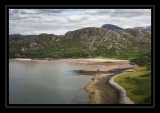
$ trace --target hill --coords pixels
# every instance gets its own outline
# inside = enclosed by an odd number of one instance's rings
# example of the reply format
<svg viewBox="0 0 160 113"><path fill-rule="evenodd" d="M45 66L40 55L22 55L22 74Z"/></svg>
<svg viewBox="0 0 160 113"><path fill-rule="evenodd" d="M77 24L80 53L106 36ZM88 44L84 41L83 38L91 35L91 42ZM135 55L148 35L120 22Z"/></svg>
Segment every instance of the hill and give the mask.
<svg viewBox="0 0 160 113"><path fill-rule="evenodd" d="M98 56L107 57L126 58L135 57L135 56L145 52L150 51L151 47L151 32L137 29L132 29L118 30L114 31L103 28L88 27L90 28L85 28L67 32L65 35L61 36L57 36L53 34L48 34L44 33L37 35L29 36L29 38L28 38L24 36L19 36L19 40L12 38L12 40L9 40L9 58L15 58L19 57L24 58L69 58L90 57L96 57Z"/></svg>
<svg viewBox="0 0 160 113"><path fill-rule="evenodd" d="M103 24L101 28L105 28L111 30L122 30L124 29L115 25L109 24L104 24L104 26Z"/></svg>

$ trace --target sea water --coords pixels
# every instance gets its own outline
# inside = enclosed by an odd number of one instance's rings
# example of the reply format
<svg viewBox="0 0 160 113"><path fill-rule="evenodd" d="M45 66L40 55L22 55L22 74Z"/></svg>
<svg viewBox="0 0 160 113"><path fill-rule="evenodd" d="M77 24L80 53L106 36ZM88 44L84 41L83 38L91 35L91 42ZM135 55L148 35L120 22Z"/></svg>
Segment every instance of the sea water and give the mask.
<svg viewBox="0 0 160 113"><path fill-rule="evenodd" d="M89 100L89 96L87 92L83 88L92 81L91 76L87 75L81 75L77 74L74 70L84 69L92 66L90 65L77 63L65 62L61 61L61 62L40 61L33 60L29 61L9 61L9 104L88 104Z"/></svg>

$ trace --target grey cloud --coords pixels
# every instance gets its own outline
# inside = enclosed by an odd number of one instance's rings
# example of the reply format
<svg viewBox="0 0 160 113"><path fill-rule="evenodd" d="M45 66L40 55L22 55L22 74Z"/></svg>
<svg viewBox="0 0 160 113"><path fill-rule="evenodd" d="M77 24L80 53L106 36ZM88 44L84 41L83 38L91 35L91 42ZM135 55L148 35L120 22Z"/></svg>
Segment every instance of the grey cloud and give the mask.
<svg viewBox="0 0 160 113"><path fill-rule="evenodd" d="M136 16L147 15L151 15L151 10L149 9L92 9L96 11L91 11L89 8L88 12L86 9L86 13L89 14L105 15L109 15L114 17L118 16L117 17L119 16L120 17L131 17Z"/></svg>
<svg viewBox="0 0 160 113"><path fill-rule="evenodd" d="M50 13L60 13L64 11L66 9L10 9L10 13L14 14L18 13L23 14L37 14Z"/></svg>
<svg viewBox="0 0 160 113"><path fill-rule="evenodd" d="M55 15L60 13L64 11L64 9L10 9L9 12L9 18L12 20L16 20L30 18L40 18L40 15L44 14L45 15L50 15L54 14Z"/></svg>
<svg viewBox="0 0 160 113"><path fill-rule="evenodd" d="M64 11L64 9L25 9L20 11L22 12L20 13L25 14L42 14L55 13L53 14L57 13L60 13Z"/></svg>
<svg viewBox="0 0 160 113"><path fill-rule="evenodd" d="M61 9L53 9L55 10L49 9L23 9L25 10L19 9L12 9L10 10L9 11L9 32L13 34L27 34L38 33L42 33L46 32L47 33L51 33L59 35L60 34L64 34L68 31L79 29L85 27L100 27L104 24L113 24L117 25L121 27L129 26L133 26L133 27L141 25L141 26L146 25L150 25L150 17L151 15L149 10L128 10L108 9L84 9L80 11L69 10Z"/></svg>

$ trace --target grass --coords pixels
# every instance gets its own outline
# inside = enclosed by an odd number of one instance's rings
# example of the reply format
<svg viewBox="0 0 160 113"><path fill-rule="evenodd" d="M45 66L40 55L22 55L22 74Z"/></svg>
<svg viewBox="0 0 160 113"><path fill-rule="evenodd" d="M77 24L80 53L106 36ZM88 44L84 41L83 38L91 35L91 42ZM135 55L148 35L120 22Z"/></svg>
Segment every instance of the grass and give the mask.
<svg viewBox="0 0 160 113"><path fill-rule="evenodd" d="M128 97L133 101L134 101L135 104L150 104L151 102L151 80L150 71L145 67L139 67L135 69L134 68L134 72L130 72L122 74L120 74L120 75L116 77L114 81L118 83L120 85L126 90L127 94Z"/></svg>

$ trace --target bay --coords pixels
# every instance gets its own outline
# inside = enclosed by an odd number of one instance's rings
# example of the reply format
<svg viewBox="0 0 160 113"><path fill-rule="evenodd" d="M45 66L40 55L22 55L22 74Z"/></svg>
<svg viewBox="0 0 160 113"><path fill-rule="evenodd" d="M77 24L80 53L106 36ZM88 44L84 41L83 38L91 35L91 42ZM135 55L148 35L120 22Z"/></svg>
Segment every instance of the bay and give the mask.
<svg viewBox="0 0 160 113"><path fill-rule="evenodd" d="M89 98L88 94L84 89L84 87L92 81L91 76L87 75L81 75L77 74L74 70L85 69L83 68L93 67L90 65L77 63L65 62L60 62L40 61L32 60L30 61L9 61L9 104L88 104L89 100Z"/></svg>

